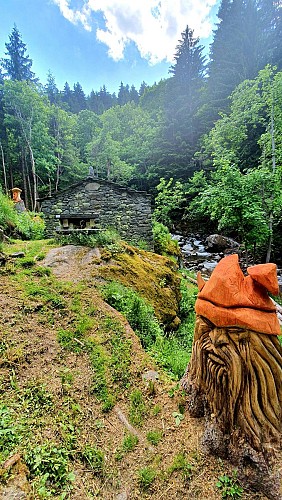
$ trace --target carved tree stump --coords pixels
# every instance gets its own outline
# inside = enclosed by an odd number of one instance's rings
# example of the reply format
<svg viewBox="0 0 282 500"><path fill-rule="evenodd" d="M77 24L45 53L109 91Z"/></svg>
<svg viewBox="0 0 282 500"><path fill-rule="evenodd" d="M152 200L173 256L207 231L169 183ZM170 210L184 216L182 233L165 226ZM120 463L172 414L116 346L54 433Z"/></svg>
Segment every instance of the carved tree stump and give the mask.
<svg viewBox="0 0 282 500"><path fill-rule="evenodd" d="M263 334L238 328L221 328L214 325L206 318L197 315L191 361L181 382L188 394L188 409L192 416L197 417L206 416L209 421L206 439L210 441L209 446L212 451L224 456L228 453L227 449L230 444L236 448L239 444L245 441L255 450L269 453L281 445L282 417L281 411L282 405L282 351L277 336Z"/></svg>
<svg viewBox="0 0 282 500"><path fill-rule="evenodd" d="M205 450L216 455L230 459L240 467L243 475L250 466L246 482L250 487L257 488L257 483L262 482L260 488L268 498L277 499L282 497L278 477L271 468L271 464L281 448L282 424L282 350L277 335L280 329L276 314L265 288L277 290L272 264L256 266L248 269L250 276L244 277L238 265L238 256L232 255L220 261L207 284L199 277L198 282L200 290L195 308L197 313L191 359L181 383L187 393L188 409L192 417L204 417L204 431L202 441ZM258 331L259 324L262 331Z"/></svg>

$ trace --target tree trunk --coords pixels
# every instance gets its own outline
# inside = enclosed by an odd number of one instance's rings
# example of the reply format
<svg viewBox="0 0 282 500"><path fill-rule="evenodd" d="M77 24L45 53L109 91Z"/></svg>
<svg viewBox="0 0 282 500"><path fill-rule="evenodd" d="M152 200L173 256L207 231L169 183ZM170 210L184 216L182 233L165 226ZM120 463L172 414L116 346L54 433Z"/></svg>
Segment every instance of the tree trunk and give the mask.
<svg viewBox="0 0 282 500"><path fill-rule="evenodd" d="M2 159L3 173L4 179L4 183L6 195L8 195L8 191L7 180L6 172L5 161L4 154L1 142L0 144L1 154Z"/></svg>
<svg viewBox="0 0 282 500"><path fill-rule="evenodd" d="M30 208L28 196L28 186L27 179L28 175L26 169L26 164L24 150L22 150L22 166L23 182L25 197L25 205L28 210Z"/></svg>

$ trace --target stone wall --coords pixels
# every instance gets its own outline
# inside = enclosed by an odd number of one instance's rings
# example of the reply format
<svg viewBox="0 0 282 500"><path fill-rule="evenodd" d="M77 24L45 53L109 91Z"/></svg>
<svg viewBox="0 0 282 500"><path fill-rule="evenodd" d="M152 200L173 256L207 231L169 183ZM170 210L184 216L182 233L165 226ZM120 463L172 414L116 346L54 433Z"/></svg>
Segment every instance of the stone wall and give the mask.
<svg viewBox="0 0 282 500"><path fill-rule="evenodd" d="M46 226L46 235L51 238L60 224L60 219L77 214L90 218L94 221L94 227L102 229L109 228L115 228L125 240L133 243L144 239L149 244L149 248L153 248L153 243L151 217L151 203L150 196L145 193L126 188L110 182L98 179L88 178L53 196L41 200L41 209L44 214Z"/></svg>

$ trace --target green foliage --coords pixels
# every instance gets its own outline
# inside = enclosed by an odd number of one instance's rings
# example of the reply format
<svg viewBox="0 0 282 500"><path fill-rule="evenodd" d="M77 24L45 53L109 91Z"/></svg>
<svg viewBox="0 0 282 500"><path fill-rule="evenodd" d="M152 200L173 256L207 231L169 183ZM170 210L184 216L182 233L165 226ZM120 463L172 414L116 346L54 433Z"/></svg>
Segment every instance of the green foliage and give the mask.
<svg viewBox="0 0 282 500"><path fill-rule="evenodd" d="M91 446L87 444L79 454L79 455L84 463L91 469L94 474L98 475L102 475L104 474L105 464L105 459L104 452L101 450L95 447Z"/></svg>
<svg viewBox="0 0 282 500"><path fill-rule="evenodd" d="M92 233L88 234L82 233L72 233L68 235L61 236L61 235L55 236L61 245L69 245L69 244L86 246L91 248L102 247L106 247L110 249L115 247L116 244L122 252L122 248L120 244L120 236L115 229L107 228L109 229L102 229L94 234Z"/></svg>
<svg viewBox="0 0 282 500"><path fill-rule="evenodd" d="M154 430L156 431L148 431L147 435L146 436L148 441L155 446L159 445L158 444L161 440L163 436L163 433L160 431Z"/></svg>
<svg viewBox="0 0 282 500"><path fill-rule="evenodd" d="M149 467L145 467L143 468L138 470L137 473L139 485L141 489L145 490L149 489L156 477L156 472L153 468Z"/></svg>
<svg viewBox="0 0 282 500"><path fill-rule="evenodd" d="M191 477L192 473L192 467L190 463L188 462L186 457L184 453L182 452L175 456L172 464L168 469L168 473L170 476L173 472L177 471L181 471L182 472L183 480L187 481L192 478Z"/></svg>
<svg viewBox="0 0 282 500"><path fill-rule="evenodd" d="M124 437L123 441L120 447L117 448L115 455L115 459L118 460L122 460L125 454L129 453L135 449L139 441L138 437L134 434L130 433L128 435Z"/></svg>
<svg viewBox="0 0 282 500"><path fill-rule="evenodd" d="M142 298L134 291L125 287L119 283L112 281L103 287L103 295L106 301L112 306L125 315L131 326L135 331L139 337L144 347L147 348L154 343L157 337L162 331L154 314L153 308Z"/></svg>
<svg viewBox="0 0 282 500"><path fill-rule="evenodd" d="M13 201L6 196L2 193L0 187L0 227L6 232L13 235L16 234L20 235L23 239L27 239L38 240L43 238L44 234L45 225L43 220L39 214L32 213L27 211L22 213L17 213L14 207Z"/></svg>
<svg viewBox="0 0 282 500"><path fill-rule="evenodd" d="M5 405L1 403L0 408L0 452L2 453L7 451L11 451L15 446L19 444L20 438L20 428L14 422L14 416L11 410Z"/></svg>
<svg viewBox="0 0 282 500"><path fill-rule="evenodd" d="M153 308L149 305L135 292L116 282L111 282L104 286L102 290L105 300L116 309L125 315L130 324L141 340L143 347L148 350L161 366L168 370L171 375L179 379L183 375L190 357L191 349L193 340L195 316L194 307L197 291L196 287L187 286L188 284L183 276L181 285L182 297L180 307L182 323L177 332L165 335L154 314Z"/></svg>
<svg viewBox="0 0 282 500"><path fill-rule="evenodd" d="M45 223L42 217L37 213L27 211L22 213L17 214L17 230L20 235L23 239L34 240L40 240L44 238Z"/></svg>
<svg viewBox="0 0 282 500"><path fill-rule="evenodd" d="M140 426L143 424L143 421L147 411L146 408L145 401L144 403L142 392L138 389L134 389L130 395L130 404L129 415L130 421L133 425Z"/></svg>
<svg viewBox="0 0 282 500"><path fill-rule="evenodd" d="M35 381L30 381L23 391L21 396L22 404L24 408L28 408L34 412L41 414L49 410L53 405L53 396L46 390L46 386L38 381L34 380Z"/></svg>
<svg viewBox="0 0 282 500"><path fill-rule="evenodd" d="M153 217L155 221L172 228L172 223L173 213L178 210L182 207L185 200L185 192L183 184L179 181L174 181L173 177L167 181L162 177L159 184L156 189L157 189L158 193L155 199L155 208L153 213Z"/></svg>
<svg viewBox="0 0 282 500"><path fill-rule="evenodd" d="M39 493L46 493L46 486L50 492L55 493L70 485L75 478L74 474L70 471L68 453L66 449L59 446L51 441L50 441L34 447L27 452L24 457L26 465L28 466L31 476L31 478L40 477L40 482Z"/></svg>
<svg viewBox="0 0 282 500"><path fill-rule="evenodd" d="M237 476L237 472L236 470L232 472L232 477L225 475L221 476L218 478L218 482L216 484L217 488L221 490L222 499L237 499L242 497L243 492L243 488L239 485Z"/></svg>
<svg viewBox="0 0 282 500"><path fill-rule="evenodd" d="M127 388L130 384L130 374L131 352L131 341L124 338L123 334L118 332L118 331L111 336L111 345L112 349L111 356L111 372L112 378L114 382L118 382L121 387Z"/></svg>
<svg viewBox="0 0 282 500"><path fill-rule="evenodd" d="M189 210L194 211L195 215L199 214L208 216L217 223L219 231L227 231L231 229L236 232L241 242L245 245L246 249L252 249L254 245L263 247L267 244L269 233L268 220L266 212L271 193L274 187L271 183L268 172L264 169L250 171L244 174L235 166L231 166L225 162L211 176L211 180L209 186L199 193L189 206Z"/></svg>
<svg viewBox="0 0 282 500"><path fill-rule="evenodd" d="M39 283L35 282L30 282L26 284L25 291L26 296L30 297L39 298L46 303L50 303L54 308L59 309L63 309L66 305L65 301L61 295L55 291L43 281Z"/></svg>
<svg viewBox="0 0 282 500"><path fill-rule="evenodd" d="M166 226L159 222L153 220L153 226L154 248L155 252L161 255L168 255L179 256L180 254L178 242L172 239L169 230Z"/></svg>
<svg viewBox="0 0 282 500"><path fill-rule="evenodd" d="M14 205L11 199L10 199L1 192L1 187L0 189L0 226L4 231L8 229L8 230L12 231L10 230L15 227L17 223L17 214L14 208Z"/></svg>

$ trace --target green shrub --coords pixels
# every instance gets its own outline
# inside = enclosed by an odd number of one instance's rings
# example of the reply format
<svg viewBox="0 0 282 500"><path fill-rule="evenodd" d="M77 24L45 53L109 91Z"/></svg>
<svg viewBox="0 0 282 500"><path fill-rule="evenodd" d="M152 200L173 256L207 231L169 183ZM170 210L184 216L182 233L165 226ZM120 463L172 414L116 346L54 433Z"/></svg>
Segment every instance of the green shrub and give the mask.
<svg viewBox="0 0 282 500"><path fill-rule="evenodd" d="M26 464L29 469L32 478L40 476L41 478L41 489L45 489L47 487L51 493L59 491L75 479L74 474L70 471L68 453L66 449L60 447L55 443L49 441L43 444L33 447L26 454L24 458Z"/></svg>
<svg viewBox="0 0 282 500"><path fill-rule="evenodd" d="M121 250L122 248L119 244L121 237L115 229L108 228L108 229L98 231L94 234L95 233L86 233L74 232L68 235L60 235L56 237L61 245L67 245L71 244L76 245L87 246L91 248L99 247L109 247L109 248L117 246L117 248Z"/></svg>
<svg viewBox="0 0 282 500"><path fill-rule="evenodd" d="M36 213L27 211L22 213L17 214L17 230L22 238L29 240L39 240L44 238L45 224L41 214Z"/></svg>
<svg viewBox="0 0 282 500"><path fill-rule="evenodd" d="M161 255L169 255L180 256L180 252L178 242L172 239L169 230L166 226L159 222L153 221L153 226L154 248L155 252Z"/></svg>

